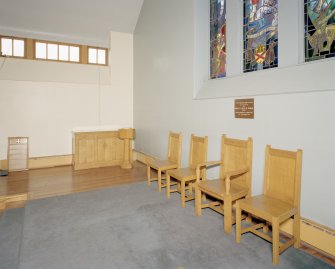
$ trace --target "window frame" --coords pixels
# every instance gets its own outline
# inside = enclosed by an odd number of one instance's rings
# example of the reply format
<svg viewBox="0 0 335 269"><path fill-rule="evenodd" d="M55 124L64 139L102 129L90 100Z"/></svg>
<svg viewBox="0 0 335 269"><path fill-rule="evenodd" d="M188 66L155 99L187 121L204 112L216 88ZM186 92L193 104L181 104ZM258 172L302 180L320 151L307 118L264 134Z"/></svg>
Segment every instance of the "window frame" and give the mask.
<svg viewBox="0 0 335 269"><path fill-rule="evenodd" d="M24 42L24 56L17 56L3 55L0 53L0 57L5 57L21 59L47 61L68 63L96 65L101 66L109 66L109 48L97 46L92 46L83 44L63 42L45 40L43 39L36 39L25 37L21 37L2 35L0 33L0 51L1 53L1 39L4 38L10 39L12 42L12 53L14 53L14 41L19 40ZM102 49L105 53L105 64L101 64L97 62L95 63L88 63L89 57L89 48L97 49L97 58L98 56L98 51ZM38 42L46 45L46 58L36 58L36 44ZM57 59L48 59L48 44L52 44L57 45ZM70 60L61 60L59 54L59 46L68 46L69 50L68 59ZM78 48L79 57L79 61L71 61L71 48Z"/></svg>
<svg viewBox="0 0 335 269"><path fill-rule="evenodd" d="M87 46L87 64L92 65L104 66L108 66L108 49L106 48L94 46ZM90 63L89 60L89 49L96 49L97 51L97 62L95 63ZM104 50L105 52L105 64L102 64L98 63L98 50Z"/></svg>
<svg viewBox="0 0 335 269"><path fill-rule="evenodd" d="M36 60L48 61L57 62L69 63L80 64L84 64L86 63L82 63L82 45L70 43L60 42L43 40L37 39L33 39L33 59ZM61 60L59 58L59 45L68 46L69 50L69 60L70 58L70 47L77 47L79 50L79 61ZM36 43L42 43L46 44L46 57L45 59L36 57ZM48 44L52 44L57 45L57 57L58 59L48 59Z"/></svg>
<svg viewBox="0 0 335 269"><path fill-rule="evenodd" d="M13 36L0 35L0 57L7 57L21 59L26 59L27 57L27 39L25 38ZM12 43L12 55L2 55L2 42L1 42L3 38L6 39L11 39ZM24 42L24 51L23 49L24 55L22 56L14 56L14 40L19 40Z"/></svg>
<svg viewBox="0 0 335 269"><path fill-rule="evenodd" d="M243 17L241 1L230 1L229 7L227 6L229 29L227 36L233 37L228 40L230 50L228 51L230 56L228 63L231 64L226 78L211 80L209 78L209 57L206 49L209 43L209 1L199 1L194 5L199 18L195 26L195 40L200 43L195 47L195 73L193 81L194 85L193 90L193 99L198 100L239 97L256 96L261 96L315 92L324 92L329 91L334 88L333 82L329 79L329 75L335 68L335 58L332 58L308 62L304 62L304 26L303 1L278 1L280 13L282 10L291 11L287 14L295 14L288 19L289 24L280 24L278 36L294 36L294 39L281 39L281 44L285 44L279 47L280 61L278 68L274 68L263 70L256 72L243 73L242 67L243 61L241 56L243 48L241 40L243 36L241 29L243 24L241 20L235 19ZM314 74L320 75L316 81ZM256 80L263 83L255 83Z"/></svg>

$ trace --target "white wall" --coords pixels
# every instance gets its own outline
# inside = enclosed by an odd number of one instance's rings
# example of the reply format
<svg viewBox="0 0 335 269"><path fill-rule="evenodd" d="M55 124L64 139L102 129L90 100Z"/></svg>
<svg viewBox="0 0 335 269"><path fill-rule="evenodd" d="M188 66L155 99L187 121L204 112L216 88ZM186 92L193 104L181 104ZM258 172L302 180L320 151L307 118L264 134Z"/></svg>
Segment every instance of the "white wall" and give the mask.
<svg viewBox="0 0 335 269"><path fill-rule="evenodd" d="M72 129L76 127L111 125L129 127L133 126L133 100L132 78L133 74L132 55L132 35L111 32L111 40L110 67L44 61L4 58L0 58L0 106L0 159L7 159L7 136L30 136L30 156L34 157L72 154ZM120 55L128 56L120 58Z"/></svg>
<svg viewBox="0 0 335 269"><path fill-rule="evenodd" d="M110 51L110 57L109 61L110 65L110 83L112 91L109 97L103 101L107 102L105 106L107 108L104 115L109 116L113 112L113 122L117 123L126 127L133 127L133 34L115 32L111 32ZM108 102L112 99L112 103Z"/></svg>
<svg viewBox="0 0 335 269"><path fill-rule="evenodd" d="M186 165L188 158L190 133L209 136L209 146L208 159L214 160L219 158L221 133L226 133L229 137L246 138L250 136L254 138L253 169L253 194L262 193L265 145L270 144L275 147L292 150L299 148L303 149L302 201L302 216L333 228L335 227L335 216L329 213L328 209L335 205L335 198L333 194L335 187L334 155L335 149L335 128L334 124L335 106L335 87L319 90L318 85L332 85L333 80L328 66L334 66L334 61L327 61L319 64L316 73L307 72L305 67L292 67L300 76L291 76L286 84L294 86L308 85L303 80L312 81L315 92L255 96L255 120L234 119L234 97L219 98L221 92L238 90L245 79L249 80L248 86L255 90L259 84L263 89L281 88L270 83L263 85L263 80L268 81L268 74L277 81L282 81L281 72L287 68L236 76L238 67L234 67L234 78L226 80L219 80L210 86L213 92L201 99L193 99L199 87L203 87L204 73L207 69L202 66L208 64L200 59L198 53L201 46L198 42L203 39L199 36L199 27L206 31L207 27L199 26L199 21L205 21L198 8L201 1L187 0L183 1L145 0L134 35L134 125L137 131L135 149L164 159L167 153L167 137L169 130L182 131L184 136L182 154L183 164ZM286 16L287 20L296 20L296 18ZM284 35L279 33L280 38L284 39ZM289 65L289 59L285 65Z"/></svg>

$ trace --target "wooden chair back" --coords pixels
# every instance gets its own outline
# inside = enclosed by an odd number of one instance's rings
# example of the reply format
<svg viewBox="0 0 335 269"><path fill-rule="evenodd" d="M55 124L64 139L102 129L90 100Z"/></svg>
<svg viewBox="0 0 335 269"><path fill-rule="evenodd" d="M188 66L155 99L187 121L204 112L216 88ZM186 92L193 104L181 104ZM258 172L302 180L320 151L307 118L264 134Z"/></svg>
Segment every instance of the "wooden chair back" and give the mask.
<svg viewBox="0 0 335 269"><path fill-rule="evenodd" d="M223 133L221 144L221 159L223 163L220 168L220 176L222 179L226 172L239 170L248 167L249 171L245 173L234 178L234 183L249 189L249 196L251 191L252 164L253 141L250 137L246 140L242 140L230 138L228 138Z"/></svg>
<svg viewBox="0 0 335 269"><path fill-rule="evenodd" d="M177 163L178 167L179 168L181 164L181 156L182 138L182 134L180 133L175 133L171 132L169 133L168 152L168 159L170 162Z"/></svg>
<svg viewBox="0 0 335 269"><path fill-rule="evenodd" d="M264 177L264 194L270 197L272 197L299 207L300 205L301 176L302 162L302 150L298 150L295 152L283 150L275 149L271 148L271 146L267 145L266 150L266 156Z"/></svg>
<svg viewBox="0 0 335 269"><path fill-rule="evenodd" d="M191 137L190 151L189 160L189 167L193 169L196 169L197 164L203 163L207 161L207 152L208 142L208 138L207 136L203 137L199 137L192 134Z"/></svg>

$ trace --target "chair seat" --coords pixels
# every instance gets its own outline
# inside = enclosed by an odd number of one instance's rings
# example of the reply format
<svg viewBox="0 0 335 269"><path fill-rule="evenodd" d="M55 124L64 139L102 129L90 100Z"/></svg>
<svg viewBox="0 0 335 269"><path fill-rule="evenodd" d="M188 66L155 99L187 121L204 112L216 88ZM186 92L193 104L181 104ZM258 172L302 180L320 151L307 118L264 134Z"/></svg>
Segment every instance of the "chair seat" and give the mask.
<svg viewBox="0 0 335 269"><path fill-rule="evenodd" d="M226 185L224 180L220 179L216 179L214 180L210 180L202 181L198 183L198 186L201 191L213 196L213 197L224 200L223 199L226 194ZM230 196L231 194L233 200L238 199L247 195L248 193L248 188L240 186L241 185L236 184L233 182L231 182L230 191Z"/></svg>
<svg viewBox="0 0 335 269"><path fill-rule="evenodd" d="M274 198L264 195L256 196L244 199L238 201L239 207L243 210L256 215L266 220L271 222L274 217L279 219L279 221L284 220L295 214L297 212L297 208L290 204Z"/></svg>
<svg viewBox="0 0 335 269"><path fill-rule="evenodd" d="M195 169L187 168L181 168L179 169L174 169L170 170L167 172L171 177L176 179L188 181L196 179L196 171Z"/></svg>
<svg viewBox="0 0 335 269"><path fill-rule="evenodd" d="M148 164L149 166L157 170L159 169L164 171L165 170L174 169L178 167L178 164L170 161L168 160L151 160L153 161L149 161Z"/></svg>

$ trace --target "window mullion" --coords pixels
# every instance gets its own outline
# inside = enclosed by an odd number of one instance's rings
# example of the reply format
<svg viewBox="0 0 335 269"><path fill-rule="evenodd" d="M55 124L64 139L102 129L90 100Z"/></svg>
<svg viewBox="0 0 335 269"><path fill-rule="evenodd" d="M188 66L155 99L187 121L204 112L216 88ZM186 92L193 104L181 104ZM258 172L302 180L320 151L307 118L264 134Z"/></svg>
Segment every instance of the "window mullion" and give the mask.
<svg viewBox="0 0 335 269"><path fill-rule="evenodd" d="M45 44L46 44L46 60L48 60L48 53L49 49L47 41Z"/></svg>
<svg viewBox="0 0 335 269"><path fill-rule="evenodd" d="M12 55L10 56L14 56L14 38L11 39L12 43Z"/></svg>

